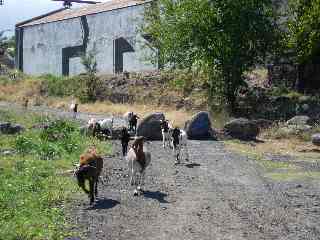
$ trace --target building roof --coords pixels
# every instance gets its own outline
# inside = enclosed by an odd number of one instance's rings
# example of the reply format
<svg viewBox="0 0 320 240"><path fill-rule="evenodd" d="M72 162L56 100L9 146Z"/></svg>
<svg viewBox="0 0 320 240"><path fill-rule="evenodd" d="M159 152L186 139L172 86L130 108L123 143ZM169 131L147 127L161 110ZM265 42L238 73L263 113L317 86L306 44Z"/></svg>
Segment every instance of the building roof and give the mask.
<svg viewBox="0 0 320 240"><path fill-rule="evenodd" d="M53 22L80 17L82 16L95 14L114 10L129 7L144 4L153 0L112 0L103 3L99 3L92 5L88 5L84 7L72 9L65 8L61 9L36 17L20 23L16 24L16 27L22 27L35 25Z"/></svg>

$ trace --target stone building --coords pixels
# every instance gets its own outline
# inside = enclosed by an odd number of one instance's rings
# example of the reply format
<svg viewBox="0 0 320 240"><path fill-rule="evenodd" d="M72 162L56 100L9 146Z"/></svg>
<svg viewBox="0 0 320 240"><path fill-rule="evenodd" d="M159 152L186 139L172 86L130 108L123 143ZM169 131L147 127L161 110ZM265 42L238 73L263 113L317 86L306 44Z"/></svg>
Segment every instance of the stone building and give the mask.
<svg viewBox="0 0 320 240"><path fill-rule="evenodd" d="M156 64L151 64L150 58L155 55L157 51L148 46L148 38L143 35L138 29L143 21L144 10L147 4L150 4L151 0L112 0L107 2L74 9L64 8L31 19L23 22L16 25L16 67L27 74L39 75L48 73L58 75L73 75L78 74L84 71L84 67L81 63L81 56L89 52L94 52L98 70L101 73L120 73L124 71L135 72L151 71L159 68Z"/></svg>

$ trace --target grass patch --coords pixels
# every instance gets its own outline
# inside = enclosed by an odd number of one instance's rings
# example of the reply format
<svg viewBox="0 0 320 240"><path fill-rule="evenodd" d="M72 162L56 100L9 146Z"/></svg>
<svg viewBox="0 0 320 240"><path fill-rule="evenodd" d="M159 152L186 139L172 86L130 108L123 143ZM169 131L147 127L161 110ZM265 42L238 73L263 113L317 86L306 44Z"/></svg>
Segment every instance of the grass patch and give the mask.
<svg viewBox="0 0 320 240"><path fill-rule="evenodd" d="M278 169L296 169L296 166L287 162L280 162L268 160L264 159L264 152L259 149L259 145L253 146L248 143L246 143L236 140L228 140L230 141L225 141L225 146L230 150L234 152L236 152L249 157L256 160L267 172L272 171Z"/></svg>
<svg viewBox="0 0 320 240"><path fill-rule="evenodd" d="M289 171L285 172L271 172L266 174L266 176L274 180L279 181L293 181L298 180L315 179L319 179L320 177L320 172L311 172L303 171L305 172L293 171Z"/></svg>
<svg viewBox="0 0 320 240"><path fill-rule="evenodd" d="M73 169L73 165L78 162L79 156L87 147L93 145L97 146L99 152L104 154L110 152L110 145L102 143L95 139L81 136L75 123L63 120L46 119L46 123L50 123L48 129L28 129L23 133L17 136L1 135L0 142L0 210L1 214L0 223L0 239L27 239L63 239L72 233L68 232L68 223L66 219L67 208L73 198L77 195L78 189L73 179L69 176L60 173L66 170ZM0 121L8 121L16 123L21 123L27 127L40 123L43 123L44 119L40 116L29 114L24 115L11 112L0 111ZM15 153L7 155L2 155L3 150L9 150Z"/></svg>
<svg viewBox="0 0 320 240"><path fill-rule="evenodd" d="M281 161L276 161L266 160L264 156L268 153L282 155L288 155L298 159L305 162L310 161L319 161L319 153L315 153L311 152L303 153L299 152L299 149L306 149L311 146L297 139L289 139L280 141L272 139L274 140L267 140L263 143L254 144L252 143L242 142L237 140L233 140L225 141L226 148L232 151L249 157L256 160L259 165L262 166L265 171L265 176L274 180L279 181L287 181L309 179L307 178L318 179L320 176L320 172L316 172L304 171L298 166L294 163Z"/></svg>

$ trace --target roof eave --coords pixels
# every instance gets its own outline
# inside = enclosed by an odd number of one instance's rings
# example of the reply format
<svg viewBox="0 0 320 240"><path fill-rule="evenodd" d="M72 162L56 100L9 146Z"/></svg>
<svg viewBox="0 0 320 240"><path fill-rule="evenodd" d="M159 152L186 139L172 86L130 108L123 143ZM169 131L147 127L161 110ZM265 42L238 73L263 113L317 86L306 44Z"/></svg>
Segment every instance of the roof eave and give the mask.
<svg viewBox="0 0 320 240"><path fill-rule="evenodd" d="M18 28L24 25L33 21L38 20L45 17L49 16L56 13L60 12L64 10L66 10L66 8L62 8L55 10L41 15L36 17L34 17L30 19L20 22L15 25L16 28Z"/></svg>

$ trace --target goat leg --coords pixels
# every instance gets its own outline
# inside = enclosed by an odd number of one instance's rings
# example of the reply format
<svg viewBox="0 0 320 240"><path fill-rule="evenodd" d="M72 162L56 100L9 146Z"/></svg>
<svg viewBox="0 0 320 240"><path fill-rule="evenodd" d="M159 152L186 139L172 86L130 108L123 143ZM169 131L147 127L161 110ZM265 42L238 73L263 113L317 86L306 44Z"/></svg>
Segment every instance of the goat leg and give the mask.
<svg viewBox="0 0 320 240"><path fill-rule="evenodd" d="M99 178L98 176L94 182L95 188L95 197L97 197L98 193L98 186Z"/></svg>
<svg viewBox="0 0 320 240"><path fill-rule="evenodd" d="M93 205L94 201L94 181L92 178L89 182L90 188L90 197L89 195L90 199L90 205Z"/></svg>

